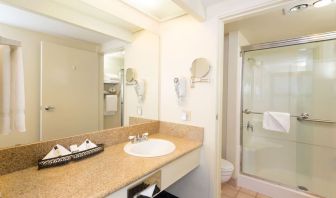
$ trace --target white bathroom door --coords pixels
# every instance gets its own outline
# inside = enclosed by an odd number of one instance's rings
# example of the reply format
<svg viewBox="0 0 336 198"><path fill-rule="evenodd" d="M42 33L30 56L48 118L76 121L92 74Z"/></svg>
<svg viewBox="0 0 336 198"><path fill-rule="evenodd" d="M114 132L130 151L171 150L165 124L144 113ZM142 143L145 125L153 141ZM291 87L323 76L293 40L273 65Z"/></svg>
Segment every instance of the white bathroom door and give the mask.
<svg viewBox="0 0 336 198"><path fill-rule="evenodd" d="M98 94L99 65L98 54L94 52L69 47L53 43L45 42L41 42L41 103L40 136L40 140L47 140L81 134L81 133L98 130L99 95Z"/></svg>

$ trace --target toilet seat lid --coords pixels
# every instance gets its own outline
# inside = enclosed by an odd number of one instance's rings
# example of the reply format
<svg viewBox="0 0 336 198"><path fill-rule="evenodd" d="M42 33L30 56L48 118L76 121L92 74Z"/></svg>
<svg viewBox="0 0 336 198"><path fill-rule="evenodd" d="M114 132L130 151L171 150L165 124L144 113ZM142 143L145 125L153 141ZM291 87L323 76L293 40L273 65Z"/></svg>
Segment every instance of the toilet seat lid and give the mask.
<svg viewBox="0 0 336 198"><path fill-rule="evenodd" d="M232 163L224 159L222 159L221 162L221 170L226 171L233 171L234 169L234 167Z"/></svg>

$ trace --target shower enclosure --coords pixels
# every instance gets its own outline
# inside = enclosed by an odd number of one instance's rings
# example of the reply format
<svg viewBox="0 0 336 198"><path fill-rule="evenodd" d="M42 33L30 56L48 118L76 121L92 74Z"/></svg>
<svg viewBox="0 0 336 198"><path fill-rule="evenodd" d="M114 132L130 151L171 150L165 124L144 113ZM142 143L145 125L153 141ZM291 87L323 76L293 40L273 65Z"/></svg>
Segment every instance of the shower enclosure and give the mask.
<svg viewBox="0 0 336 198"><path fill-rule="evenodd" d="M282 41L243 47L242 51L243 57L241 133L241 143L242 147L241 160L241 172L246 175L273 182L278 184L324 197L336 198L336 31L322 34ZM266 111L290 113L290 132L279 132L263 129L263 115Z"/></svg>

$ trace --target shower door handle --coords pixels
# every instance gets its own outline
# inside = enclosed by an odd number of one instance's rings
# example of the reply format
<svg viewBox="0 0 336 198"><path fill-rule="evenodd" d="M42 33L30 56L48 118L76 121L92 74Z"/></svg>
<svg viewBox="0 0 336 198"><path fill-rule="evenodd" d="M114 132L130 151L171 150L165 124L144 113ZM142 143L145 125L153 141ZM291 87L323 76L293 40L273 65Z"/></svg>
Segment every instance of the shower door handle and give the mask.
<svg viewBox="0 0 336 198"><path fill-rule="evenodd" d="M47 105L49 106L45 106L44 109L46 111L52 111L56 108L53 106Z"/></svg>
<svg viewBox="0 0 336 198"><path fill-rule="evenodd" d="M247 124L246 128L248 132L249 129L251 129L251 132L255 131L254 130L254 128L253 123L252 125L250 121L248 121Z"/></svg>

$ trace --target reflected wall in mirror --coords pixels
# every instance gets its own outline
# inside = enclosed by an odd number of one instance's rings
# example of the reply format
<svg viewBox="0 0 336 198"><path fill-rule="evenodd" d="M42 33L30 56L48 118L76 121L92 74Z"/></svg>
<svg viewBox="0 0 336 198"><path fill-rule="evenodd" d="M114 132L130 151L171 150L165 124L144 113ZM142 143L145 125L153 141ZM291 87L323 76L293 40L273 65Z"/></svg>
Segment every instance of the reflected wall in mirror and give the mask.
<svg viewBox="0 0 336 198"><path fill-rule="evenodd" d="M0 79L0 100L3 105L6 100L9 105L0 106L2 113L0 124L0 148L22 144L27 144L47 140L62 138L79 134L128 125L130 117L139 117L145 120L151 119L158 120L158 78L159 58L158 54L159 44L158 35L129 24L122 26L133 35L132 42L126 42L99 32L83 28L13 7L0 4L0 14L1 18L0 29L0 71L4 78ZM146 97L142 103L138 103L138 97L133 88L125 87L125 75L125 71L131 66L137 71L137 77L146 80ZM21 88L6 86L10 81L8 76L18 76L14 78L23 84L21 91L23 99L21 103L15 106L23 114L9 112L10 104L16 101L18 97L11 98L11 92L16 93ZM22 58L18 59L22 64L22 75L12 68L8 60L13 59L15 50L20 48L22 52ZM16 122L25 124L25 129L21 131L14 126ZM12 21L6 14L17 17ZM121 45L110 45L110 43L121 43ZM7 41L13 41L11 46ZM22 46L15 46L18 42ZM8 52L2 48L9 48Z"/></svg>

